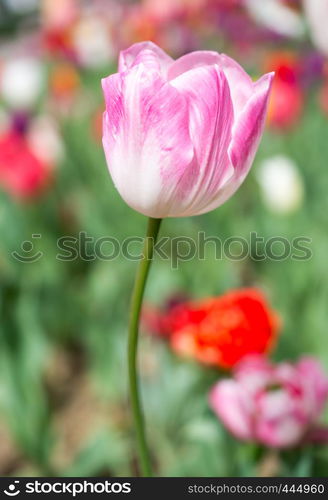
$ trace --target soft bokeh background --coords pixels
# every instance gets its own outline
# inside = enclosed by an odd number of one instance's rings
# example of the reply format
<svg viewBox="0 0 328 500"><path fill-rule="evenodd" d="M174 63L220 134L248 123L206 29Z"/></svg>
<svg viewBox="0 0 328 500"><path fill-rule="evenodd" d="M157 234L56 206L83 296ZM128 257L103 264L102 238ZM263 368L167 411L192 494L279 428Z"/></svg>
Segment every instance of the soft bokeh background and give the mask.
<svg viewBox="0 0 328 500"><path fill-rule="evenodd" d="M327 302L328 298L328 231L328 70L323 47L311 31L301 1L269 1L233 0L125 1L121 0L73 1L1 0L0 5L0 415L0 475L135 475L137 468L128 404L125 355L128 302L136 263L120 257L112 261L95 259L90 244L87 255L65 262L56 259L58 238L65 235L76 237L82 231L95 238L143 236L146 220L123 204L108 175L101 144L101 118L103 107L100 79L116 70L118 51L136 41L152 39L174 56L202 47L224 52L236 58L255 79L266 70L277 70L266 132L251 173L241 190L220 209L200 217L164 221L162 235L196 237L199 231L224 239L235 235L249 240L252 230L267 239L274 236L312 238L310 260L257 260L253 254L241 261L215 260L213 248L207 246L206 259L183 262L173 271L169 262L156 259L147 291L148 301L159 304L177 292L196 298L219 294L229 289L249 285L261 287L284 322L273 359L280 361L310 354L318 358L328 372ZM308 447L279 453L265 450L255 445L240 443L230 436L208 407L208 391L219 373L178 358L167 345L146 334L140 343L143 392L157 475L215 476L280 475L325 475L328 457L327 446ZM41 251L44 255L34 263L20 262L11 255L15 251L28 258Z"/></svg>

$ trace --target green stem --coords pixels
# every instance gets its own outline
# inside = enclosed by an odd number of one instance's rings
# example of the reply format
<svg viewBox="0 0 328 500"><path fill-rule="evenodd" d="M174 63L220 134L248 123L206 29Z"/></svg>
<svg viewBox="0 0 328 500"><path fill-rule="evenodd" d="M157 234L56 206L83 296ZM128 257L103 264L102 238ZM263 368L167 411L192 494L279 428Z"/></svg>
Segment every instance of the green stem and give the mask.
<svg viewBox="0 0 328 500"><path fill-rule="evenodd" d="M154 246L156 242L161 222L161 219L149 218L147 231L147 235L144 242L143 257L139 264L132 295L130 310L130 317L128 343L128 356L129 378L130 399L135 428L139 456L140 460L142 475L146 477L151 477L152 475L150 454L146 440L144 418L139 393L139 389L137 367L137 353L139 330L139 322L145 288L153 256Z"/></svg>

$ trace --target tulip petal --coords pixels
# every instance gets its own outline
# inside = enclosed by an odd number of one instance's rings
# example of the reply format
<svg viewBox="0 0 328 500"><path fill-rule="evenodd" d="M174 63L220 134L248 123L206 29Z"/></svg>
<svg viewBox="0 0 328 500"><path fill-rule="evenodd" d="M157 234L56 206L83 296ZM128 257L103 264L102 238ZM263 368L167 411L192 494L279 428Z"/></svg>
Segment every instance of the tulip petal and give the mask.
<svg viewBox="0 0 328 500"><path fill-rule="evenodd" d="M223 380L214 387L210 393L210 404L213 410L222 421L226 427L230 430L232 434L241 439L248 440L253 439L252 422L251 401L243 389L234 380Z"/></svg>
<svg viewBox="0 0 328 500"><path fill-rule="evenodd" d="M220 66L223 70L228 81L234 108L235 120L243 110L247 102L252 95L254 87L254 83L250 77L238 63L225 54L220 54Z"/></svg>
<svg viewBox="0 0 328 500"><path fill-rule="evenodd" d="M256 438L265 445L277 448L288 448L299 444L304 435L305 430L304 428L304 424L293 416L288 414L274 420L259 420L256 430Z"/></svg>
<svg viewBox="0 0 328 500"><path fill-rule="evenodd" d="M273 77L273 72L264 76L257 82L253 86L253 94L244 107L243 111L239 115L235 116L232 132L232 139L228 148L228 159L225 170L225 174L217 188L216 192L213 197L208 196L206 202L203 206L199 206L193 211L193 215L199 215L215 209L229 199L240 186L244 180L251 166L262 135L265 122L267 104ZM197 204L193 204L194 209Z"/></svg>
<svg viewBox="0 0 328 500"><path fill-rule="evenodd" d="M175 87L188 99L190 113L190 135L194 145L197 164L197 169L194 169L192 185L188 184L189 192L187 202L183 215L201 213L216 195L219 189L233 173L228 155L228 149L231 139L233 120L233 109L228 84L224 74L217 66L202 66L181 74L169 82ZM180 184L183 189L183 179Z"/></svg>
<svg viewBox="0 0 328 500"><path fill-rule="evenodd" d="M114 183L124 200L135 209L148 216L162 217L167 215L172 199L172 193L184 171L193 160L194 150L189 134L188 121L189 112L186 98L173 87L159 77L158 73L150 71L143 64L139 64L124 74L124 78L119 74L113 75L103 80L103 85L106 102L106 111L104 117L104 146L106 157Z"/></svg>
<svg viewBox="0 0 328 500"><path fill-rule="evenodd" d="M149 58L149 54L153 55L154 60L157 60L159 67L162 71L163 75L166 75L169 67L174 61L171 57L166 54L162 49L152 42L147 41L133 44L132 46L125 50L120 52L119 61L119 65L118 70L120 73L126 71L130 69L134 66L140 63L144 63L145 59Z"/></svg>
<svg viewBox="0 0 328 500"><path fill-rule="evenodd" d="M315 444L319 444L323 445L324 444L328 445L328 427L323 425L318 425L311 429L310 431L306 437L307 437L307 442L313 443Z"/></svg>
<svg viewBox="0 0 328 500"><path fill-rule="evenodd" d="M239 115L246 103L253 93L253 83L250 77L237 62L226 55L211 51L196 51L185 55L176 60L168 69L168 79L172 80L176 78L180 75L195 68L200 67L217 65L224 73L228 81L234 109L235 116Z"/></svg>
<svg viewBox="0 0 328 500"><path fill-rule="evenodd" d="M298 378L304 381L303 386L304 392L308 399L308 409L311 415L315 416L322 411L328 396L328 380L320 364L316 359L309 357L304 357L297 365L297 370Z"/></svg>
<svg viewBox="0 0 328 500"><path fill-rule="evenodd" d="M235 378L239 384L241 384L248 393L252 396L260 393L272 381L273 375L273 368L267 359L261 355L246 355L237 365L235 368Z"/></svg>
<svg viewBox="0 0 328 500"><path fill-rule="evenodd" d="M268 102L268 98L273 78L273 72L265 75L259 80L254 85L253 95L249 100L234 124L232 141L229 149L229 153L233 167L237 170L238 176L242 182L249 170L254 159L262 134L265 123L266 111Z"/></svg>
<svg viewBox="0 0 328 500"><path fill-rule="evenodd" d="M257 439L267 445L275 447L289 447L297 444L305 433L307 422L302 410L304 410L302 400L296 396L291 394L284 388L263 393L257 400L257 414L255 432Z"/></svg>
<svg viewBox="0 0 328 500"><path fill-rule="evenodd" d="M220 65L220 54L216 52L212 51L195 51L181 57L172 63L168 70L168 80L172 80L185 73L195 68L207 66Z"/></svg>

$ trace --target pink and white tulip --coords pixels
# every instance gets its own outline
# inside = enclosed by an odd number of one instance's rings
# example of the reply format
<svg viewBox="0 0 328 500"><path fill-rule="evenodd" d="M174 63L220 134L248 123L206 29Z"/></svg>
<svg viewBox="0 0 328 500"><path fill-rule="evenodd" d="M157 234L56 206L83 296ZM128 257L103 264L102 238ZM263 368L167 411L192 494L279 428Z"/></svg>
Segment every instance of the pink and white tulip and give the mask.
<svg viewBox="0 0 328 500"><path fill-rule="evenodd" d="M265 121L268 98L274 73L268 73L254 83L244 70L232 59L225 55L209 51L192 52L175 61L152 42L141 42L120 53L118 73L109 76L102 81L106 104L103 123L103 144L111 176L117 189L126 203L139 212L154 218L189 216L205 213L223 204L240 186L250 169L262 135Z"/></svg>
<svg viewBox="0 0 328 500"><path fill-rule="evenodd" d="M328 436L327 428L318 425L318 419L328 398L328 379L318 362L311 358L302 358L297 364L283 363L274 366L262 357L247 358L238 365L233 379L225 379L216 384L210 394L210 405L216 414L233 435L240 439L256 441L268 446L276 448L286 448L295 446L306 440L318 441L318 436Z"/></svg>

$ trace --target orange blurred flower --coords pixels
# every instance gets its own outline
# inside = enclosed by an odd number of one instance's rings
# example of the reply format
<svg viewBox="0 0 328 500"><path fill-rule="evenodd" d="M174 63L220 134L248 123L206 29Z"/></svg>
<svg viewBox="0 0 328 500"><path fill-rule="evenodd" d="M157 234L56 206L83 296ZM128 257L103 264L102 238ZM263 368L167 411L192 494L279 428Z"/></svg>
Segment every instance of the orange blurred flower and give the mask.
<svg viewBox="0 0 328 500"><path fill-rule="evenodd" d="M68 99L72 97L78 89L80 85L80 79L79 75L77 71L73 65L65 62L59 63L54 66L50 74L50 79L49 84L51 91L56 99Z"/></svg>
<svg viewBox="0 0 328 500"><path fill-rule="evenodd" d="M190 358L194 358L204 364L226 369L231 368L246 355L267 353L270 349L276 337L279 324L278 316L270 308L261 292L256 289L239 289L214 298L210 298L200 301L181 304L171 311L171 325L173 329L170 336L170 342L173 349L179 354Z"/></svg>
<svg viewBox="0 0 328 500"><path fill-rule="evenodd" d="M92 138L98 143L101 144L102 140L103 115L103 107L99 108L94 112L92 117L90 130Z"/></svg>

